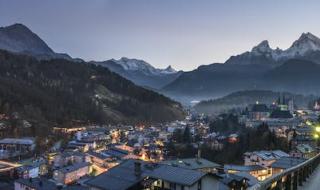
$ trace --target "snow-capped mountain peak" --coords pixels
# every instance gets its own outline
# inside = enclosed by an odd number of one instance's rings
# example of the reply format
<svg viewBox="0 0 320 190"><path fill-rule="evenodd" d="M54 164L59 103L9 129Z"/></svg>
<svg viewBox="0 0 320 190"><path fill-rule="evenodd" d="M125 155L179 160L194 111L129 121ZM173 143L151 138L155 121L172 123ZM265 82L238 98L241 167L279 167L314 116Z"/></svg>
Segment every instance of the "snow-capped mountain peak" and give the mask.
<svg viewBox="0 0 320 190"><path fill-rule="evenodd" d="M237 56L234 56L227 60L226 63L237 64L248 64L260 62L267 63L275 63L294 58L298 58L307 55L307 53L316 51L320 51L320 38L308 32L309 33L302 33L300 37L295 41L293 43L288 49L283 50L279 48L274 49L270 48L269 43L266 39L253 48L250 52L246 52Z"/></svg>
<svg viewBox="0 0 320 190"><path fill-rule="evenodd" d="M260 51L258 50L263 51L271 49L269 45L269 42L266 40L264 40L257 45L258 46L253 47L252 51Z"/></svg>
<svg viewBox="0 0 320 190"><path fill-rule="evenodd" d="M122 59L116 60L112 60L114 61L118 64L120 65L126 70L134 71L139 70L147 70L151 71L155 69L153 66L146 62L142 60L135 59L131 59L124 57L120 58Z"/></svg>
<svg viewBox="0 0 320 190"><path fill-rule="evenodd" d="M302 34L298 40L297 39L297 43L299 40L300 42L303 41L310 41L314 43L320 44L320 39L316 36L309 32L305 33L302 33Z"/></svg>
<svg viewBox="0 0 320 190"><path fill-rule="evenodd" d="M252 49L251 53L254 55L265 55L272 58L277 61L278 60L288 59L301 56L304 56L306 53L314 51L320 51L320 39L316 36L309 32L307 33L302 33L298 40L294 41L290 48L289 48L285 50L278 49L280 48L274 49L270 48L268 41L266 40L263 41Z"/></svg>
<svg viewBox="0 0 320 190"><path fill-rule="evenodd" d="M301 55L309 51L315 51L320 50L320 39L314 35L308 32L309 33L303 33L298 40L295 41L292 45L287 51L289 51L293 53L299 54Z"/></svg>
<svg viewBox="0 0 320 190"><path fill-rule="evenodd" d="M270 47L269 44L270 43L266 40L263 41L257 45L258 46L253 47L251 52L256 53L269 53L273 51Z"/></svg>
<svg viewBox="0 0 320 190"><path fill-rule="evenodd" d="M175 69L174 70L170 64L167 68L162 70L162 73L168 73L166 74L176 73L177 71Z"/></svg>
<svg viewBox="0 0 320 190"><path fill-rule="evenodd" d="M127 57L122 57L121 59L117 60L111 60L123 67L124 70L131 71L138 71L142 72L147 75L155 75L172 74L178 72L176 71L170 66L169 66L165 69L159 69L154 67L150 64L142 60L126 58Z"/></svg>

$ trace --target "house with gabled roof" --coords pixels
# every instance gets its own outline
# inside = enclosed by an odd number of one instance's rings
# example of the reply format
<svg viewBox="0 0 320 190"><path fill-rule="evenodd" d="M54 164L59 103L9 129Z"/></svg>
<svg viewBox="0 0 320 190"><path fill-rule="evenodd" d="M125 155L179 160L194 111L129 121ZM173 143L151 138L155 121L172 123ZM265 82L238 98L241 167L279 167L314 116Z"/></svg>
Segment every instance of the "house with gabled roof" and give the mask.
<svg viewBox="0 0 320 190"><path fill-rule="evenodd" d="M215 173L218 171L216 170L222 166L218 164L210 161L203 158L185 158L185 159L167 160L160 163L170 165L172 166L179 167L187 169L202 171L202 172Z"/></svg>
<svg viewBox="0 0 320 190"><path fill-rule="evenodd" d="M264 167L268 167L274 162L278 159L282 157L287 157L290 155L280 150L274 150L268 151L262 150L264 151L258 151L248 152L244 153L244 159L245 165L259 165Z"/></svg>
<svg viewBox="0 0 320 190"><path fill-rule="evenodd" d="M200 171L182 168L169 165L165 164L159 164L147 162L139 160L127 160L102 174L92 179L87 181L86 184L93 190L135 190L158 189L182 189L187 190L191 189L202 190L206 190L219 189L219 185L222 185L216 176L206 173Z"/></svg>

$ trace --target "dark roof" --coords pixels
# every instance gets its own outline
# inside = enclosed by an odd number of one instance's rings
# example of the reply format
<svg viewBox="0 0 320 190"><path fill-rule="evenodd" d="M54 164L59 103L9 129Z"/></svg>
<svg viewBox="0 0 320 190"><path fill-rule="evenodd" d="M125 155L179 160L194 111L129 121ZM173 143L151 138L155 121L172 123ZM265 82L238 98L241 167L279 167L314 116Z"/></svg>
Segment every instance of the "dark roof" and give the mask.
<svg viewBox="0 0 320 190"><path fill-rule="evenodd" d="M115 157L120 159L123 158L123 157L128 155L130 153L127 151L123 150L113 147L109 149L101 152L102 154L106 155L110 155L111 157Z"/></svg>
<svg viewBox="0 0 320 190"><path fill-rule="evenodd" d="M68 173L74 171L75 171L86 166L89 166L90 164L86 162L81 163L75 164L65 167L64 167L58 170L63 173Z"/></svg>
<svg viewBox="0 0 320 190"><path fill-rule="evenodd" d="M103 154L96 152L91 151L86 153L88 154L88 155L99 158L99 159L104 160L111 157L110 156L110 155Z"/></svg>
<svg viewBox="0 0 320 190"><path fill-rule="evenodd" d="M77 151L67 151L63 152L59 155L62 157L72 157L76 156L83 157L85 156L85 153Z"/></svg>
<svg viewBox="0 0 320 190"><path fill-rule="evenodd" d="M274 162L271 166L273 168L278 168L285 169L290 168L299 164L305 161L306 161L306 159L293 157L283 157L281 158L280 158Z"/></svg>
<svg viewBox="0 0 320 190"><path fill-rule="evenodd" d="M311 153L316 151L317 150L308 144L298 144L296 147L296 149L300 152L305 153L303 154L307 153Z"/></svg>
<svg viewBox="0 0 320 190"><path fill-rule="evenodd" d="M249 166L241 165L224 165L224 169L228 170L243 171L247 172L249 171L253 171L262 170L266 169L266 168L259 165L247 165Z"/></svg>
<svg viewBox="0 0 320 190"><path fill-rule="evenodd" d="M173 160L164 161L161 163L169 165L183 168L188 169L197 170L195 169L210 168L215 168L220 167L220 165L216 163L212 162L202 158L196 159L198 158L189 158L185 159L181 159Z"/></svg>
<svg viewBox="0 0 320 190"><path fill-rule="evenodd" d="M14 144L29 145L33 145L34 143L34 139L24 138L4 138L6 139L1 139L0 142L0 144Z"/></svg>
<svg viewBox="0 0 320 190"><path fill-rule="evenodd" d="M269 111L268 107L264 104L254 104L252 108L252 112L269 112Z"/></svg>
<svg viewBox="0 0 320 190"><path fill-rule="evenodd" d="M62 189L63 190L90 190L90 188L88 187L86 187L78 185L74 185L72 186L68 186Z"/></svg>
<svg viewBox="0 0 320 190"><path fill-rule="evenodd" d="M142 171L145 175L136 176L134 173L134 161L128 160L126 161L125 161L119 165L114 167L108 171L86 182L87 185L95 187L106 190L125 190L138 183L143 179L144 179L146 174L149 171L145 169L146 162L140 162L141 164Z"/></svg>
<svg viewBox="0 0 320 190"><path fill-rule="evenodd" d="M297 133L298 132L312 132L314 129L308 126L306 127L298 127L295 129Z"/></svg>
<svg viewBox="0 0 320 190"><path fill-rule="evenodd" d="M56 190L57 188L55 184L55 183L52 182L47 180L47 179L34 178L32 179L23 179L21 178L14 181L20 183L37 190Z"/></svg>
<svg viewBox="0 0 320 190"><path fill-rule="evenodd" d="M285 118L283 119L289 118L293 118L292 113L291 115L290 111L286 110L275 110L271 113L270 117L273 118Z"/></svg>
<svg viewBox="0 0 320 190"><path fill-rule="evenodd" d="M160 167L155 169L149 176L154 178L156 179L160 179L174 183L183 185L190 186L196 182L200 179L205 175L205 173L193 170L180 168L167 165L161 165Z"/></svg>
<svg viewBox="0 0 320 190"><path fill-rule="evenodd" d="M315 141L309 136L303 136L299 135L294 138L292 139L295 141L296 141L307 143Z"/></svg>
<svg viewBox="0 0 320 190"><path fill-rule="evenodd" d="M125 150L114 147L112 147L108 150L116 151L119 152L123 154L129 154L129 152Z"/></svg>
<svg viewBox="0 0 320 190"><path fill-rule="evenodd" d="M217 175L223 178L220 181L225 184L228 185L233 181L242 182L240 181L246 180L250 180L246 177L234 174L229 173L225 173L223 174L219 174Z"/></svg>
<svg viewBox="0 0 320 190"><path fill-rule="evenodd" d="M160 179L165 180L170 182L184 185L189 186L193 184L201 178L206 174L202 172L176 167L171 166L163 164L156 164L142 161L138 160L126 160L126 161L104 173L98 176L93 179L86 182L87 185L99 188L105 190L125 190L137 184L144 179L149 178ZM141 175L135 175L134 168L135 162L139 162L141 165Z"/></svg>
<svg viewBox="0 0 320 190"><path fill-rule="evenodd" d="M290 155L280 150L265 151L263 150L261 151L254 151L253 153L265 160L273 160L283 157L287 157Z"/></svg>

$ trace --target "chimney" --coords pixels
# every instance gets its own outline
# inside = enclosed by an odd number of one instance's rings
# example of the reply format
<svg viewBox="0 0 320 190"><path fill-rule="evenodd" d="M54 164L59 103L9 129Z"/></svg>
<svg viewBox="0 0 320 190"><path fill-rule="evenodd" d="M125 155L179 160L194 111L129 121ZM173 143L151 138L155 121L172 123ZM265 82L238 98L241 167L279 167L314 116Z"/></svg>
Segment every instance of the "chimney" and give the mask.
<svg viewBox="0 0 320 190"><path fill-rule="evenodd" d="M197 159L200 159L201 157L201 150L202 149L198 148Z"/></svg>
<svg viewBox="0 0 320 190"><path fill-rule="evenodd" d="M140 176L141 174L141 163L137 161L135 162L134 163L134 172L136 176Z"/></svg>

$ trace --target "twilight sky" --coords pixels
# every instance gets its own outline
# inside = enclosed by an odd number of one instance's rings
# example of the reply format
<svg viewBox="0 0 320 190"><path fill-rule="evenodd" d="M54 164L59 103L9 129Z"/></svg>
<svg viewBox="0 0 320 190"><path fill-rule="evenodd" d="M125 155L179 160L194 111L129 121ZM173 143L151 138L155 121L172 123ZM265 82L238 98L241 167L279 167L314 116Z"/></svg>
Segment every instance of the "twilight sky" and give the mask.
<svg viewBox="0 0 320 190"><path fill-rule="evenodd" d="M224 62L229 56L241 53L250 49L261 41L267 39L272 47L288 48L294 40L298 38L302 32L310 32L320 37L320 2L316 0L269 0L265 1L255 0L21 0L0 0L0 26L6 26L15 23L23 23L45 40L50 47L57 52L65 52L74 57L78 57L88 60L104 60L114 58L126 57L142 59L161 69L171 64L175 69L191 70L202 64L208 64L216 62Z"/></svg>

